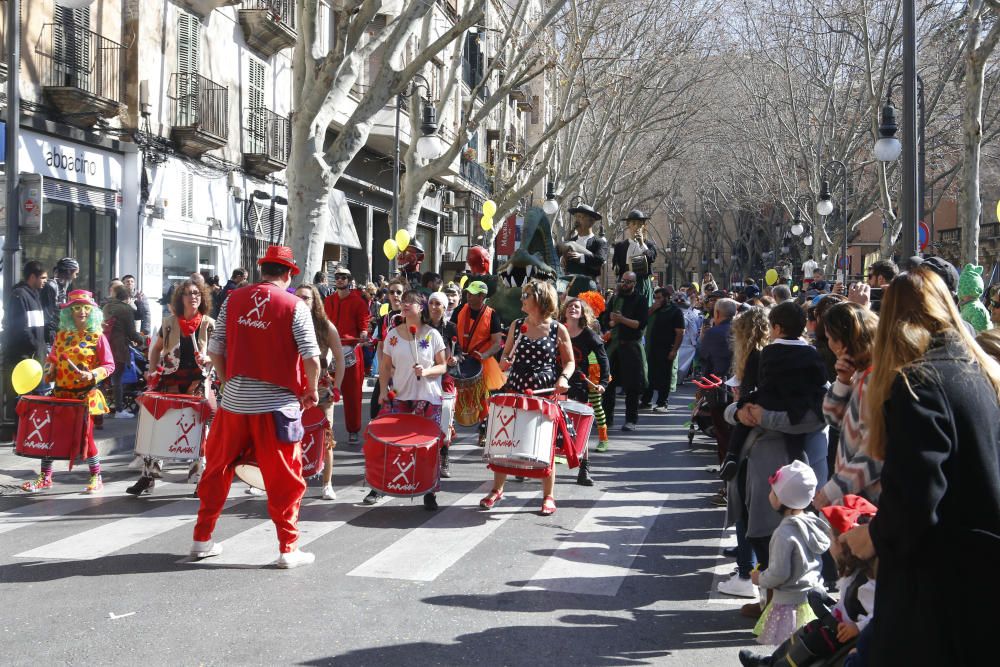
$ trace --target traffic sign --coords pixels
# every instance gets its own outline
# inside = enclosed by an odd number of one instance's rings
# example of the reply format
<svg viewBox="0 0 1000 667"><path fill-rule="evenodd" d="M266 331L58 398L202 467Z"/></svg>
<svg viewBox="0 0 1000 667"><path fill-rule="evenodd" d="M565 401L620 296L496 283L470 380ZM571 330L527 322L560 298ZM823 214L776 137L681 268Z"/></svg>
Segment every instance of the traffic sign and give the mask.
<svg viewBox="0 0 1000 667"><path fill-rule="evenodd" d="M927 225L922 221L918 223L918 242L919 250L922 251L926 248L929 242L930 231Z"/></svg>

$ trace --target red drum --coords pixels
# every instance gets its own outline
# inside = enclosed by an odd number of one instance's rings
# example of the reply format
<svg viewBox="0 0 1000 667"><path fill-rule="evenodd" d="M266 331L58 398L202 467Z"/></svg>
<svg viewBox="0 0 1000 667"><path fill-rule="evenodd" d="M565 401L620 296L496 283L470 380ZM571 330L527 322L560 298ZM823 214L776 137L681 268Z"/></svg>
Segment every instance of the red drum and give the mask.
<svg viewBox="0 0 1000 667"><path fill-rule="evenodd" d="M73 461L83 457L86 452L87 403L83 400L24 395L19 398L16 409L19 419L15 450L16 454L32 458L47 458Z"/></svg>
<svg viewBox="0 0 1000 667"><path fill-rule="evenodd" d="M567 400L560 403L564 415L572 422L575 433L575 439L573 445L577 457L581 457L587 448L590 434L595 418L594 410L590 405L571 400ZM564 448L561 437L558 444L558 448Z"/></svg>
<svg viewBox="0 0 1000 667"><path fill-rule="evenodd" d="M522 476L537 477L546 477L551 473L554 455L554 443L558 424L563 419L557 403L544 398L513 394L498 394L490 398L486 443L483 456L493 470Z"/></svg>
<svg viewBox="0 0 1000 667"><path fill-rule="evenodd" d="M416 415L406 414L388 414L372 420L368 425L364 447L366 481L370 487L381 493L401 497L413 497L436 491L439 485L441 429L434 421Z"/></svg>
<svg viewBox="0 0 1000 667"><path fill-rule="evenodd" d="M195 459L199 457L206 432L206 424L212 413L208 400L200 396L151 392L145 392L138 397L140 411L136 434L135 451L137 455L159 459Z"/></svg>
<svg viewBox="0 0 1000 667"><path fill-rule="evenodd" d="M326 437L329 424L323 410L317 407L313 407L303 412L302 421L304 432L301 448L301 453L303 465L302 474L304 478L308 478L320 475L324 468L324 456L327 442Z"/></svg>

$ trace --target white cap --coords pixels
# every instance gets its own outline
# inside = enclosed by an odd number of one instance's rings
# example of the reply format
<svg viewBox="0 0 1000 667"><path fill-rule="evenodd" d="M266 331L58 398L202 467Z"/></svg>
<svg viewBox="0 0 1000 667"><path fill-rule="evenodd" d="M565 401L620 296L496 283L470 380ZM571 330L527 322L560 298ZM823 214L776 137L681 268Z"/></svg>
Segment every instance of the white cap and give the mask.
<svg viewBox="0 0 1000 667"><path fill-rule="evenodd" d="M432 292L428 298L428 302L432 301L436 301L443 306L447 308L448 302L447 295L443 292Z"/></svg>
<svg viewBox="0 0 1000 667"><path fill-rule="evenodd" d="M817 484L817 478L812 469L804 462L796 460L778 470L769 480L772 488L780 503L789 509L804 509L811 503L815 495Z"/></svg>

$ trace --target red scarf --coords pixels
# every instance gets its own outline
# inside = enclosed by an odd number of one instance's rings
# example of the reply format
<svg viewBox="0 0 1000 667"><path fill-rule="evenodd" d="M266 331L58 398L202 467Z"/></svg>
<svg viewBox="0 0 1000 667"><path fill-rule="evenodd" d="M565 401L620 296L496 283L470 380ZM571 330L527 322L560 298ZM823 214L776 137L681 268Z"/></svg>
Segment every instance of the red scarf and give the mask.
<svg viewBox="0 0 1000 667"><path fill-rule="evenodd" d="M180 331L185 336L189 336L193 335L200 325L202 320L202 315L199 311L194 317L189 320L183 318L179 316L177 318Z"/></svg>

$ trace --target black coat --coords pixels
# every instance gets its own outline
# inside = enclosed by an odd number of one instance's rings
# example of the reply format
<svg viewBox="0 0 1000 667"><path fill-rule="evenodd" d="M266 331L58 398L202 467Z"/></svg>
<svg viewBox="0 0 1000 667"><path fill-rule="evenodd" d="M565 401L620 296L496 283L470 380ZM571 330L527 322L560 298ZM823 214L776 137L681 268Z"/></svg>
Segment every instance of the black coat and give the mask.
<svg viewBox="0 0 1000 667"><path fill-rule="evenodd" d="M607 240L603 237L595 234L587 241L586 246L587 253L579 260L566 259L566 274L574 274L586 275L595 279L599 276L608 259L609 248ZM576 241L579 236L575 233L566 241Z"/></svg>
<svg viewBox="0 0 1000 667"><path fill-rule="evenodd" d="M15 285L5 306L3 327L2 346L3 359L11 367L21 360L33 358L43 364L46 355L45 318L39 292L22 281Z"/></svg>
<svg viewBox="0 0 1000 667"><path fill-rule="evenodd" d="M974 365L959 340L941 341L906 372L909 384L898 376L884 409L888 436L878 513L869 528L879 558L871 665L983 665L996 663L994 603L1000 598L1000 580L993 569L1000 560L1000 413L996 393Z"/></svg>
<svg viewBox="0 0 1000 667"><path fill-rule="evenodd" d="M630 244L630 240L623 240L614 244L612 262L615 273L619 279L628 269L628 251ZM645 240L646 248L644 253L649 260L650 267L657 256L657 251L654 242L650 240ZM640 279L649 275L645 276L639 276Z"/></svg>

